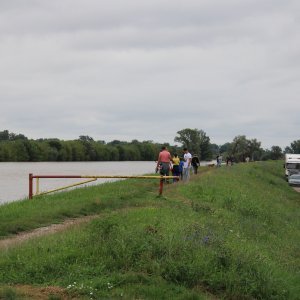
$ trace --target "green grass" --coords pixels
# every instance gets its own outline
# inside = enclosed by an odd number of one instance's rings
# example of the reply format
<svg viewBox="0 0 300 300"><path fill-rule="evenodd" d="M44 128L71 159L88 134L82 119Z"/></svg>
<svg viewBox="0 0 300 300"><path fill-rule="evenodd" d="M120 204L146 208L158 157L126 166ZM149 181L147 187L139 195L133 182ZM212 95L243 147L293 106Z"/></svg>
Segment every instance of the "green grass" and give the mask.
<svg viewBox="0 0 300 300"><path fill-rule="evenodd" d="M164 198L157 198L157 183L146 181L125 181L63 193L1 207L7 209L1 220L2 236L11 233L17 213L24 219L19 226L28 221L30 225L25 226L32 228L47 217L47 222L60 221L67 216L76 216L93 213L101 213L98 218L84 225L77 226L65 232L34 239L0 254L0 283L4 285L27 284L42 286L59 286L65 288L72 295L88 299L212 299L216 298L233 299L299 299L300 291L300 234L299 213L300 195L287 185L280 162L267 162L263 163L243 164L217 169L205 169L205 174L193 177L188 184L169 185L164 192ZM13 295L11 288L5 293ZM9 225L4 225L7 219Z"/></svg>
<svg viewBox="0 0 300 300"><path fill-rule="evenodd" d="M103 184L95 186L75 189L71 191L36 197L31 200L13 202L5 205L0 206L0 239L9 235L47 225L54 223L58 223L68 218L97 214L106 211L130 207L149 205L157 203L154 198L158 193L158 180L140 180L129 180Z"/></svg>

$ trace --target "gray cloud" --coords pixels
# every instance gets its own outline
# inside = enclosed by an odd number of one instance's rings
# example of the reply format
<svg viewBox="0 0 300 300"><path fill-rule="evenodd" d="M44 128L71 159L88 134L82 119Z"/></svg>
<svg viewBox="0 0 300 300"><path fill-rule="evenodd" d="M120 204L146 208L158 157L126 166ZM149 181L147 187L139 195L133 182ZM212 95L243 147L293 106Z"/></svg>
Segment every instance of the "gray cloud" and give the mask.
<svg viewBox="0 0 300 300"><path fill-rule="evenodd" d="M212 142L220 144L232 140L236 135L245 134L250 138L258 138L266 148L275 145L286 146L299 137L299 86L300 64L299 14L300 2L293 0L281 1L277 0L183 1L154 0L150 2L131 0L110 2L73 0L40 1L2 0L0 4L0 128L23 133L31 138L52 137L71 139L84 134L108 141L115 139L130 140L135 139L173 142L177 131L187 127L203 129L211 138Z"/></svg>

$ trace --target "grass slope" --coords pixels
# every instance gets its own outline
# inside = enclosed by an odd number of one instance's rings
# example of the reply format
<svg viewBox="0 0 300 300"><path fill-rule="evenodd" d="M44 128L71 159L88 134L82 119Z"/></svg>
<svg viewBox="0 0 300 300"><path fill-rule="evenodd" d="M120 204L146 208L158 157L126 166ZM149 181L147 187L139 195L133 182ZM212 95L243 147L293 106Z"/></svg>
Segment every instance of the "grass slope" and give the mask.
<svg viewBox="0 0 300 300"><path fill-rule="evenodd" d="M165 198L156 198L157 182L131 180L63 193L1 207L1 234L4 236L20 229L32 228L38 225L61 220L66 217L101 212L100 216L87 224L75 227L65 232L29 241L18 247L0 253L0 283L6 286L2 293L14 293L6 285L15 284L63 287L71 297L91 299L113 298L134 299L210 299L217 298L240 299L298 299L300 292L299 260L300 246L299 205L300 195L290 188L284 180L281 163L263 163L243 164L207 171L202 175L193 177L189 184L170 185L165 190ZM23 220L17 222L17 215Z"/></svg>

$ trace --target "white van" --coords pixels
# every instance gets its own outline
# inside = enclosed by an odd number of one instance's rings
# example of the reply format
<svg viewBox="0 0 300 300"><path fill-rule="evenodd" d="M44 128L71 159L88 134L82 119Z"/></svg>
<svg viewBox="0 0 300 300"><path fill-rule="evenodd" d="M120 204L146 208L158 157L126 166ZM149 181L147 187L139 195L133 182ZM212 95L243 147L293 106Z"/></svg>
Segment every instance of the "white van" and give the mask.
<svg viewBox="0 0 300 300"><path fill-rule="evenodd" d="M286 177L291 176L289 175L300 173L300 154L285 154L285 165L284 163L285 173Z"/></svg>

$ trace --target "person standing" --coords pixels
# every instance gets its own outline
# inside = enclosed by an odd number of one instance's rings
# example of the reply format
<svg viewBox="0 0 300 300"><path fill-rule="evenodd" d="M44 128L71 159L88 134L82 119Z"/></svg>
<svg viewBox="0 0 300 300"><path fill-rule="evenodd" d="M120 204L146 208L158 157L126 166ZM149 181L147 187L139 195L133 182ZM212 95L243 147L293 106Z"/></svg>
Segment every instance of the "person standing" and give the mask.
<svg viewBox="0 0 300 300"><path fill-rule="evenodd" d="M172 159L173 167L172 172L173 176L180 176L179 166L180 162L180 159L176 153L175 153ZM175 179L174 177L173 182L175 182L179 181L179 179Z"/></svg>
<svg viewBox="0 0 300 300"><path fill-rule="evenodd" d="M198 166L199 168L200 162L198 156L194 154L191 161L191 164L193 168L194 174L197 174Z"/></svg>
<svg viewBox="0 0 300 300"><path fill-rule="evenodd" d="M184 162L183 157L180 157L179 169L180 179L183 180L183 170Z"/></svg>
<svg viewBox="0 0 300 300"><path fill-rule="evenodd" d="M221 167L222 161L222 156L218 155L217 155L216 159L217 163L217 167Z"/></svg>
<svg viewBox="0 0 300 300"><path fill-rule="evenodd" d="M190 177L190 171L192 156L189 152L187 148L185 148L183 149L184 153L184 158L183 175L183 181L188 181Z"/></svg>
<svg viewBox="0 0 300 300"><path fill-rule="evenodd" d="M159 154L157 162L156 170L158 170L160 166L160 174L164 176L169 176L170 167L171 159L171 155L170 153L165 146L163 146L160 153Z"/></svg>
<svg viewBox="0 0 300 300"><path fill-rule="evenodd" d="M218 161L217 166L220 167L221 167L222 163L222 156L220 155L218 155Z"/></svg>

